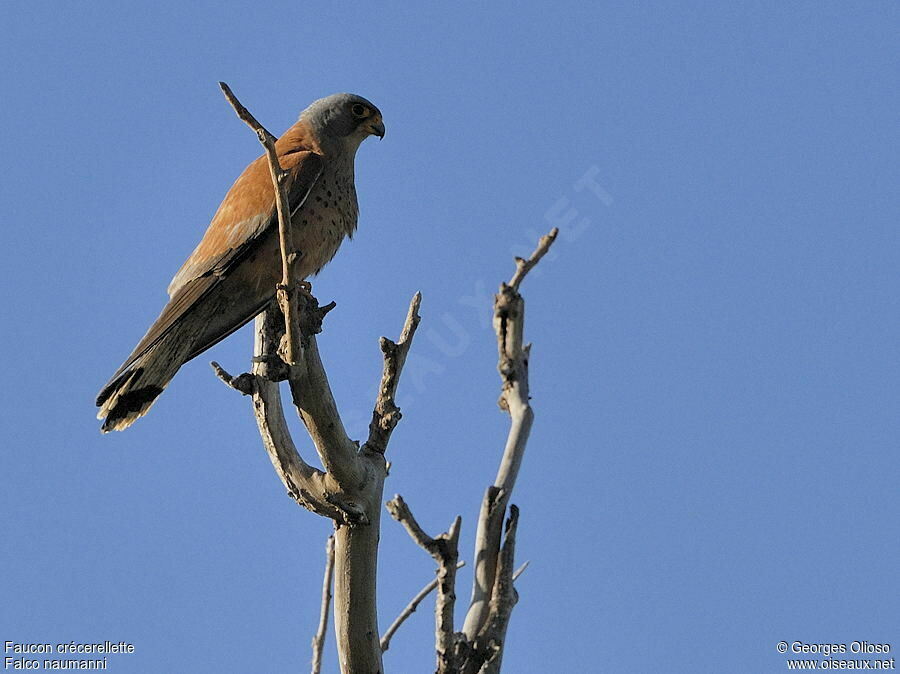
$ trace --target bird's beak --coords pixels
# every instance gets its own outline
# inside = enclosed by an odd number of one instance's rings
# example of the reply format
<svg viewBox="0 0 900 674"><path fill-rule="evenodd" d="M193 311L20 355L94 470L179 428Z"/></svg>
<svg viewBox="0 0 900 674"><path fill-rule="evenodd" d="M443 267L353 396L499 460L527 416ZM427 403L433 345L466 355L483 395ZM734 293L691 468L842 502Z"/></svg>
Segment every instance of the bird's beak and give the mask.
<svg viewBox="0 0 900 674"><path fill-rule="evenodd" d="M378 136L381 139L385 136L385 127L382 119L380 115L372 119L367 128L370 134Z"/></svg>

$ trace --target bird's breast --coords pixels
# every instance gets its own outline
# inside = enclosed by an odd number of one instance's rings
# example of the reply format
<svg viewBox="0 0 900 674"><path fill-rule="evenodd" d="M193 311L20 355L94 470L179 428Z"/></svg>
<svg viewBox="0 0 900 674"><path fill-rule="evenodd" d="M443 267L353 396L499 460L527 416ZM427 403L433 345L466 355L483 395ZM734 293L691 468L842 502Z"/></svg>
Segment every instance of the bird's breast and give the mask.
<svg viewBox="0 0 900 674"><path fill-rule="evenodd" d="M336 170L332 167L327 167L315 183L305 201L292 218L295 245L302 251L301 272L304 277L315 274L333 258L344 238L352 235L357 225L358 209L352 169Z"/></svg>

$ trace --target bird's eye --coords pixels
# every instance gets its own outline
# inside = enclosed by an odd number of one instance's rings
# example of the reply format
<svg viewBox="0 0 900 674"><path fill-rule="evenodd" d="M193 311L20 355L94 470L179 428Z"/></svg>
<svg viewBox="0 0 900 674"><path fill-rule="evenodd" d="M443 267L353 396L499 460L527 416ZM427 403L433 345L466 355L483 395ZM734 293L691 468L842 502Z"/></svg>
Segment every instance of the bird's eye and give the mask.
<svg viewBox="0 0 900 674"><path fill-rule="evenodd" d="M354 116L359 117L366 117L367 111L364 105L357 103L352 106L351 110Z"/></svg>

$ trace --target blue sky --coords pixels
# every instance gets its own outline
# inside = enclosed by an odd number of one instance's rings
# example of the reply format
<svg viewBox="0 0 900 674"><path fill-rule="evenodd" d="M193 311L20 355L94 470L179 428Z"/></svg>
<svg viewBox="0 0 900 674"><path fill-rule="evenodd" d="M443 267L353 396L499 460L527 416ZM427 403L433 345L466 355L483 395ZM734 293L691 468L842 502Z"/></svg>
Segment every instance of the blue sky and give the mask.
<svg viewBox="0 0 900 674"><path fill-rule="evenodd" d="M574 209L552 254L525 283L536 425L513 501L522 508L518 556L531 561L511 624L505 664L508 672L760 672L786 669L777 641L900 643L898 632L900 323L898 292L898 5L890 2L512 4L432 6L271 3L5 3L0 38L4 180L0 182L6 241L0 252L6 303L3 450L0 454L0 641L130 640L137 651L109 662L115 672L303 672L315 626L327 523L288 500L259 442L247 400L221 386L206 364L213 358L234 372L248 368L251 335L243 330L184 368L150 414L125 433L100 436L91 401L163 306L166 284L196 243L229 184L260 149L215 86L224 79L265 125L278 134L314 99L340 90L361 93L382 108L388 135L362 145L357 164L361 227L314 284L319 299L338 302L319 344L352 436L362 437L380 369L377 337L398 334L410 295L423 291L423 320L400 394L405 416L388 450L393 465L385 494L402 493L429 532L438 533L460 513L467 556L481 494L494 475L508 420L498 410L495 342L488 324L491 294L538 235ZM383 524L379 580L382 630L432 574L433 563L389 517ZM418 612L395 638L384 662L389 672L427 672L433 664L431 607ZM468 570L460 573L459 597L468 596ZM325 670L337 671L331 646Z"/></svg>

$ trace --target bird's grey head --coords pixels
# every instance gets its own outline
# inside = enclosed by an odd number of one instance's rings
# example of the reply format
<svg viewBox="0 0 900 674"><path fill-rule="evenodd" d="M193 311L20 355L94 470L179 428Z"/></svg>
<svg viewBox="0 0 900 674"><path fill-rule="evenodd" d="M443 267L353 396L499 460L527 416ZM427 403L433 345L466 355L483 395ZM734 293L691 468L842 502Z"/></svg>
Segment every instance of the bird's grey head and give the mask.
<svg viewBox="0 0 900 674"><path fill-rule="evenodd" d="M300 118L311 126L320 138L324 137L330 140L337 140L354 151L364 139L370 135L384 136L385 130L381 113L376 106L361 96L345 93L339 93L317 100L302 112Z"/></svg>

